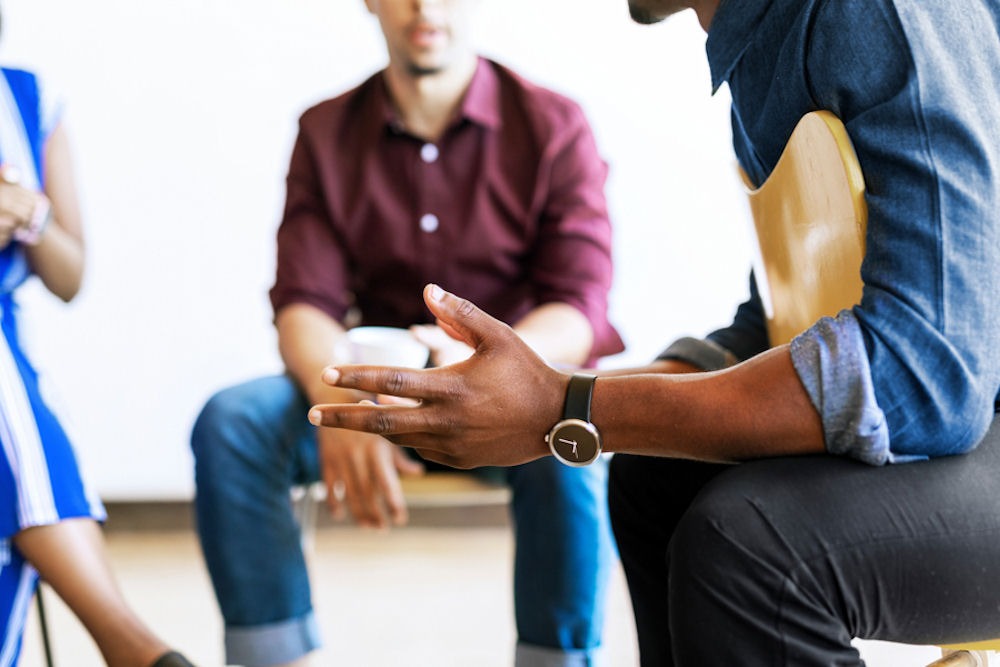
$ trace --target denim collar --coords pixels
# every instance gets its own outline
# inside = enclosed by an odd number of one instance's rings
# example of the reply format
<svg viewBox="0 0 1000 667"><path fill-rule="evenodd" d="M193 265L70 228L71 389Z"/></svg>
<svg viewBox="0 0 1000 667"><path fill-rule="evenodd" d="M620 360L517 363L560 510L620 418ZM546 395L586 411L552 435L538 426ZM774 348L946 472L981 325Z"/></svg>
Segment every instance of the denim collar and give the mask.
<svg viewBox="0 0 1000 667"><path fill-rule="evenodd" d="M743 55L752 42L763 19L772 5L772 0L721 0L710 26L706 43L706 49L712 80L712 90L714 94L729 77Z"/></svg>

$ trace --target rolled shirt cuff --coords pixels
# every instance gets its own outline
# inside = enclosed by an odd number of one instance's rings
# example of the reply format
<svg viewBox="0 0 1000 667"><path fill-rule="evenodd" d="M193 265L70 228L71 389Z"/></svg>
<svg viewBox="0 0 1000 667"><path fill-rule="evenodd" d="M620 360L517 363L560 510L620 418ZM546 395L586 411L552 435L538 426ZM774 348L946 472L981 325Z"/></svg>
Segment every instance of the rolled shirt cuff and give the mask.
<svg viewBox="0 0 1000 667"><path fill-rule="evenodd" d="M904 462L926 458L894 455L890 449L890 436L886 419L876 400L869 361L860 325L852 310L843 310L834 318L826 317L792 340L790 348L792 362L822 422L826 448L830 454L852 457L871 465Z"/></svg>

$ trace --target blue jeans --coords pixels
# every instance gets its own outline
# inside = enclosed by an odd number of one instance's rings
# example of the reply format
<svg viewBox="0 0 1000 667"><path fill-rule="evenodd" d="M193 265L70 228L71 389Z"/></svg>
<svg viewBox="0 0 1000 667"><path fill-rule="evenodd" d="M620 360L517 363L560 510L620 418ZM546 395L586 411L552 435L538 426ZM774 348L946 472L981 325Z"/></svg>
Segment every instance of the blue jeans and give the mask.
<svg viewBox="0 0 1000 667"><path fill-rule="evenodd" d="M295 659L319 647L320 642L313 614L307 570L289 495L291 486L312 483L320 478L314 427L307 422L308 401L288 376L277 376L259 379L219 392L207 403L192 429L192 446L196 461L196 519L201 545L225 623L227 661L249 667L262 667ZM511 509L516 541L514 595L518 640L516 663L521 666L594 665L600 646L607 578L615 555L606 505L606 463L580 469L567 467L548 458L502 471L512 491Z"/></svg>

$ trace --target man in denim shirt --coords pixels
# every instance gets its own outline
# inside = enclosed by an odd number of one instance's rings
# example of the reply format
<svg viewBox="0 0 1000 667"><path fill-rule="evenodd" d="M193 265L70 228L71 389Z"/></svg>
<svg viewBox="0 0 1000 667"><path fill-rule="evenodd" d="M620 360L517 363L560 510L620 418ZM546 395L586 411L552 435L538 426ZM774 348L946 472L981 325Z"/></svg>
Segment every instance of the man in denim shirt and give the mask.
<svg viewBox="0 0 1000 667"><path fill-rule="evenodd" d="M646 24L691 7L708 33L707 48L714 86L730 85L735 149L742 168L757 184L767 179L800 117L813 110L828 109L844 121L866 177L869 214L861 305L818 322L790 344L770 348L755 288L731 325L702 341L678 340L648 369L603 374L593 386L589 419L603 435L605 451L626 452L612 461L611 510L633 600L643 665L859 665L852 637L919 643L955 642L1000 637L1000 429L996 416L1000 362L1000 7L995 0L629 0L633 18ZM559 419L569 379L540 366L509 333L461 300L430 286L426 298L439 319L479 350L471 364L436 376L345 368L326 371L328 383L422 397L421 407L403 411L367 406L316 407L310 417L318 423L377 431L455 465L510 464L547 454L544 433ZM538 446L516 450L505 443L515 441Z"/></svg>

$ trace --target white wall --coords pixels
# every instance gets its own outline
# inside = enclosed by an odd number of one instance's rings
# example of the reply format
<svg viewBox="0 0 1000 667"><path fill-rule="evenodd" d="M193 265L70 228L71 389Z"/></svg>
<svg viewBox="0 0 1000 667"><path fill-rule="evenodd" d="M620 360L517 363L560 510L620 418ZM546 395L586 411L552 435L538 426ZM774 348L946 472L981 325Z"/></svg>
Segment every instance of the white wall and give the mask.
<svg viewBox="0 0 1000 667"><path fill-rule="evenodd" d="M38 70L64 94L88 234L89 271L82 296L66 307L32 284L21 299L37 362L53 380L85 466L105 499L179 499L192 494L188 431L204 400L220 386L280 369L266 294L273 276L273 239L283 200L283 179L299 112L359 81L384 62L382 38L360 0L4 0L0 62ZM698 334L728 321L733 306L744 297L748 261L746 216L729 146L728 101L724 92L712 99L701 30L690 13L655 27L637 27L628 19L625 0L483 0L479 39L484 51L533 79L577 98L587 111L611 171L608 189L616 231L616 277L612 313L630 348L610 364L642 363L677 335Z"/></svg>

